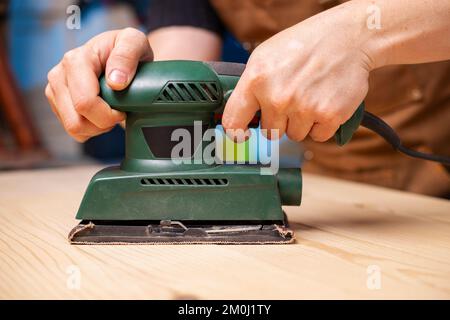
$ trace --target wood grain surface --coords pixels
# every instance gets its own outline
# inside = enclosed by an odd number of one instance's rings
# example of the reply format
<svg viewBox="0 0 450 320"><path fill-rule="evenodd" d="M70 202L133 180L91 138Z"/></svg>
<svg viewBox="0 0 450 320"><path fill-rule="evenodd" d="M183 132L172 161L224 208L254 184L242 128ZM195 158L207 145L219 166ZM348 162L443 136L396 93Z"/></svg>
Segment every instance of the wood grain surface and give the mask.
<svg viewBox="0 0 450 320"><path fill-rule="evenodd" d="M240 298L244 299L361 298L450 298L450 201L304 174L304 193L302 207L285 207L298 241L291 245L239 246L200 245L132 246L70 246L66 235L76 223L74 216L89 179L100 168L96 167L77 167L51 170L0 173L0 298L53 299L105 298L118 299L223 299Z"/></svg>

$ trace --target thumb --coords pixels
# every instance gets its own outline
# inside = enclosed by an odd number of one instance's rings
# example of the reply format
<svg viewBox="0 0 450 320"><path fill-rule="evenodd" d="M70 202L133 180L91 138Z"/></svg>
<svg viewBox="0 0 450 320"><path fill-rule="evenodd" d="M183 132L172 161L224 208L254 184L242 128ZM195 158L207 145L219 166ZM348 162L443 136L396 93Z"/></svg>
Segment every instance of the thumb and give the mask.
<svg viewBox="0 0 450 320"><path fill-rule="evenodd" d="M136 29L130 28L126 28L118 33L115 40L114 46L110 54L106 64L105 73L107 76L107 84L114 90L122 90L127 87L134 77L139 61L151 61L153 58L153 53L147 38L145 34Z"/></svg>
<svg viewBox="0 0 450 320"><path fill-rule="evenodd" d="M249 85L249 82L244 72L236 87L230 97L225 107L222 119L222 124L228 136L235 141L240 141L247 138L248 132L247 133L248 125L255 115L256 112L260 109L259 104Z"/></svg>

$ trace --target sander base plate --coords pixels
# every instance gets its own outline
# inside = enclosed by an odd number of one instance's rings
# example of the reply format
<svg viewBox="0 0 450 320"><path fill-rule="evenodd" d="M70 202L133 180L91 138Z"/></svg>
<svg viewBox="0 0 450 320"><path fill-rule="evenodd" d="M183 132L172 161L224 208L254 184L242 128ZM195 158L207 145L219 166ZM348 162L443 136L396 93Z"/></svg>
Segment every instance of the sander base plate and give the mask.
<svg viewBox="0 0 450 320"><path fill-rule="evenodd" d="M291 243L295 240L293 231L288 228L284 222L268 222L266 221L257 223L236 222L185 222L166 220L157 222L155 221L83 221L71 230L68 237L71 244L106 244L113 245L136 244L286 244Z"/></svg>

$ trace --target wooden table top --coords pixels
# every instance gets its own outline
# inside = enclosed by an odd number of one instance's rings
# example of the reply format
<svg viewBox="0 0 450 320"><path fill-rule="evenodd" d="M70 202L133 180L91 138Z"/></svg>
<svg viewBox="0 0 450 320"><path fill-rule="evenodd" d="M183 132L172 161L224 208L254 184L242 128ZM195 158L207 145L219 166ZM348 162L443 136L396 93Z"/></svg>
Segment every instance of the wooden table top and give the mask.
<svg viewBox="0 0 450 320"><path fill-rule="evenodd" d="M77 167L48 170L0 173L0 298L55 299L75 298L148 299L231 299L374 298L450 298L450 201L304 174L304 190L302 207L285 207L297 240L294 245L182 245L70 246L66 235L77 222L74 216L88 182L99 167Z"/></svg>

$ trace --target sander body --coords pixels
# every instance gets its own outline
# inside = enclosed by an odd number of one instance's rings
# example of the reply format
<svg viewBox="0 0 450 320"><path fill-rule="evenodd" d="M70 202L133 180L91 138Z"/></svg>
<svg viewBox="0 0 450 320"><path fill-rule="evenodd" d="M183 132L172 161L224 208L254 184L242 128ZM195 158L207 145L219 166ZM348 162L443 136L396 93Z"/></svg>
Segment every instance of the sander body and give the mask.
<svg viewBox="0 0 450 320"><path fill-rule="evenodd" d="M231 164L214 161L214 153L205 156L205 150L214 143L214 138L202 139L206 131L218 126L226 102L236 85L246 65L220 62L174 61L141 63L134 79L128 88L122 91L114 91L108 87L104 77L100 79L101 96L112 108L126 112L126 154L120 166L108 167L98 172L90 181L76 216L81 222L69 233L69 241L74 244L102 243L107 244L138 243L224 243L291 243L295 238L289 227L282 206L299 206L301 201L302 183L300 168L282 168L273 174L260 174L264 165L240 163ZM200 130L200 139L191 139L192 155L183 161L174 161L172 151L177 142L173 140L174 131L180 129L195 136L195 131ZM337 143L342 145L349 141L361 122L364 112L362 103L353 116L341 126L335 136ZM197 154L202 155L201 161L194 161ZM255 117L253 125L258 126L259 119Z"/></svg>

